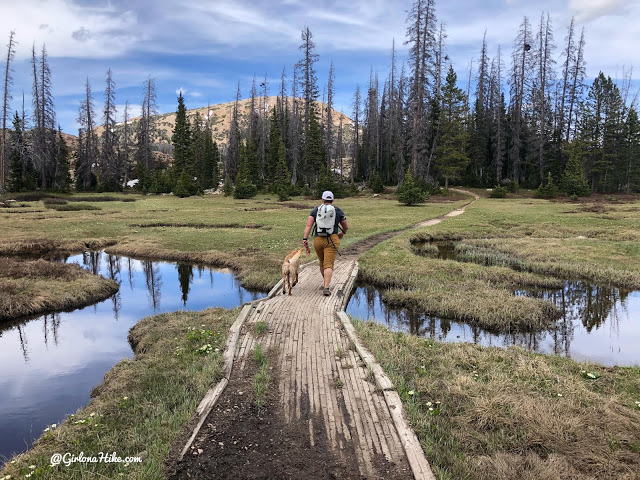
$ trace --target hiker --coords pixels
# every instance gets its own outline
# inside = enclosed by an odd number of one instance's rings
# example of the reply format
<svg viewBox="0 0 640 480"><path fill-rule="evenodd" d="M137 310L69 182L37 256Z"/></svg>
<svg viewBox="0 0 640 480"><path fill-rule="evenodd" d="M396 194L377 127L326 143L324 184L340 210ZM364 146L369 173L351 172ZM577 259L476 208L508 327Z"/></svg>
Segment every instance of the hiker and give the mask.
<svg viewBox="0 0 640 480"><path fill-rule="evenodd" d="M331 293L329 288L334 268L334 263L340 244L340 239L346 234L348 227L345 214L340 208L333 206L334 194L330 191L324 191L322 195L323 204L313 209L308 218L303 237L303 245L308 253L310 252L308 240L308 236L315 223L313 246L319 260L319 266L321 274L323 278L323 294L328 297Z"/></svg>

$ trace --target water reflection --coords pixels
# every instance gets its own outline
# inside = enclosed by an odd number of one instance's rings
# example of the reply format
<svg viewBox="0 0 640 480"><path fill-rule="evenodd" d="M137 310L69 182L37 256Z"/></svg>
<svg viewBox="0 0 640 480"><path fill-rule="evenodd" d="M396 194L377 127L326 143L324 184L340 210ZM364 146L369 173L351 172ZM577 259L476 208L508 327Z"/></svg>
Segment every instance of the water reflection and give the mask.
<svg viewBox="0 0 640 480"><path fill-rule="evenodd" d="M89 402L89 393L93 387L101 382L105 373L118 361L133 354L127 340L128 330L143 317L158 313L183 309L200 310L212 306L231 308L262 297L264 293L248 291L241 287L230 270L163 262L144 261L97 252L86 253L58 260L78 264L90 271L112 279L120 284L120 290L109 299L75 311L49 314L34 319L0 323L0 448L0 466L6 456L26 450L48 425L56 423Z"/></svg>
<svg viewBox="0 0 640 480"><path fill-rule="evenodd" d="M633 292L581 282L566 282L563 288L555 291L543 290L516 290L513 294L530 296L552 302L561 309L562 315L546 330L534 332L509 332L501 334L493 334L477 326L463 323L451 319L441 318L410 310L388 308L381 300L380 291L376 288L359 286L350 300L346 312L355 317L376 321L395 331L400 331L445 342L465 341L484 345L503 346L517 345L533 351L570 357L580 361L588 360L607 365L640 365L640 292Z"/></svg>

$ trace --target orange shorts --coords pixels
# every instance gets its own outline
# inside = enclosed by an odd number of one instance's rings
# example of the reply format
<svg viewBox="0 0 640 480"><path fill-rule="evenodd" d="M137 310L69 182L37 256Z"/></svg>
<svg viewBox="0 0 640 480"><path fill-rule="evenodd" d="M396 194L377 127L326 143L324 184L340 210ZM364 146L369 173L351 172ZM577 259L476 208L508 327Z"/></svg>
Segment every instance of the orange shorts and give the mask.
<svg viewBox="0 0 640 480"><path fill-rule="evenodd" d="M340 245L340 240L337 234L334 234L330 237L314 237L314 248L319 260L320 271L322 271L327 268L333 269L337 251Z"/></svg>

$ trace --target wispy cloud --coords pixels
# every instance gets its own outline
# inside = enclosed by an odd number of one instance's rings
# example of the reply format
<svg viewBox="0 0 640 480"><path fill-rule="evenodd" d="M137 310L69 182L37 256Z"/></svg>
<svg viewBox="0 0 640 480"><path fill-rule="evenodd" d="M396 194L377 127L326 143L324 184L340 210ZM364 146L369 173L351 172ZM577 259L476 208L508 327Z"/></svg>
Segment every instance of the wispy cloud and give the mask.
<svg viewBox="0 0 640 480"><path fill-rule="evenodd" d="M627 13L629 8L636 2L633 0L569 0L569 9L575 12L576 20L580 22L587 22L602 17L612 15L621 15ZM636 16L636 22L639 20Z"/></svg>
<svg viewBox="0 0 640 480"><path fill-rule="evenodd" d="M139 32L137 15L130 10L118 10L113 7L105 7L83 6L67 0L56 0L38 1L28 0L20 2L3 2L0 8L1 18L0 25L5 28L16 30L18 38L28 40L20 42L17 53L18 58L27 57L32 43L46 45L50 55L80 58L105 58L125 55L131 46L143 37Z"/></svg>

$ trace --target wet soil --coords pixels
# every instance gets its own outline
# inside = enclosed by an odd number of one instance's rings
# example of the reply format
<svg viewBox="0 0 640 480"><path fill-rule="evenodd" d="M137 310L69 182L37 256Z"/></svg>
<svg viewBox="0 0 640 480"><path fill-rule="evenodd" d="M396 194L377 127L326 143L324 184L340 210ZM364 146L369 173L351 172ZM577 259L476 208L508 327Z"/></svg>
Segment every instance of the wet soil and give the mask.
<svg viewBox="0 0 640 480"><path fill-rule="evenodd" d="M270 369L269 387L261 408L256 406L253 385L253 377L258 368L252 357L243 371L234 371L231 380L220 399L207 418L194 443L181 462L173 461L167 465L167 475L171 480L216 478L221 479L361 479L355 454L348 451L342 451L339 459L326 444L326 436L321 418L316 418L310 413L308 402L303 402L301 419L287 424L280 398L277 367ZM191 428L172 447L170 458L176 459L191 433ZM276 354L270 353L269 365L277 365ZM312 426L314 442L310 441L310 422Z"/></svg>

